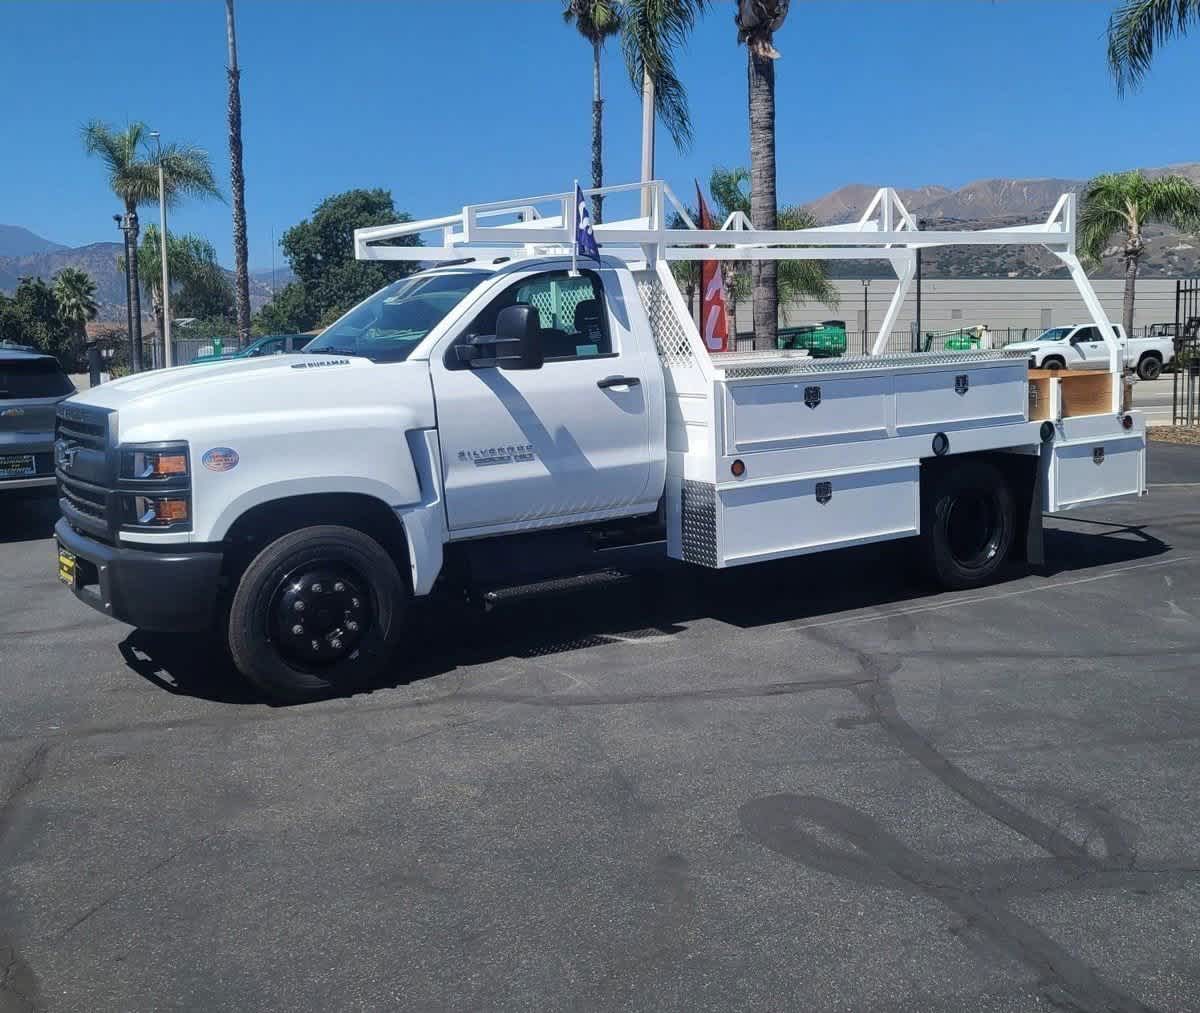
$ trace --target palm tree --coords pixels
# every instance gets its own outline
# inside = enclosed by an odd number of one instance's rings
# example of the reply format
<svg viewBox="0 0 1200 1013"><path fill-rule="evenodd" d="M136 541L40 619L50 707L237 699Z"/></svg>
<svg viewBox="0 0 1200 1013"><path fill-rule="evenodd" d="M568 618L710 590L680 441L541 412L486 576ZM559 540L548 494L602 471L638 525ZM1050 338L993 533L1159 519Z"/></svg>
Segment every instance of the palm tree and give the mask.
<svg viewBox="0 0 1200 1013"><path fill-rule="evenodd" d="M119 130L94 119L82 128L84 146L88 154L98 156L108 170L110 187L125 208L126 258L136 249L138 231L137 208L158 201L158 168L161 161L166 204L172 207L183 196L220 197L207 153L195 146L174 144L150 150L147 144L148 134L145 124L134 122ZM140 368L141 332L141 312L136 258L132 258L127 278L134 368Z"/></svg>
<svg viewBox="0 0 1200 1013"><path fill-rule="evenodd" d="M1108 25L1108 62L1120 93L1140 85L1150 67L1157 48L1176 37L1185 35L1194 23L1200 22L1200 0L1124 0L1111 16Z"/></svg>
<svg viewBox="0 0 1200 1013"><path fill-rule="evenodd" d="M771 263L777 267L776 282L779 307L786 322L789 318L789 309L794 304L811 300L833 307L839 304L839 295L829 280L824 262L816 260L783 260ZM710 190L719 215L724 218L734 211L740 211L752 219L753 198L752 173L743 167L733 169L715 168L710 178ZM737 304L751 295L752 263L735 261L726 263L725 270L727 297L731 315L735 317ZM818 224L811 214L801 206L785 206L777 215L777 228L791 230L812 228ZM761 339L755 314L755 345L760 348L768 347Z"/></svg>
<svg viewBox="0 0 1200 1013"><path fill-rule="evenodd" d="M675 70L674 53L685 46L696 19L707 8L708 0L623 0L619 11L623 52L631 83L643 101L643 181L654 177L654 124L656 116L666 126L677 148L685 151L692 141L692 128L685 89ZM647 195L643 195L643 215L648 212Z"/></svg>
<svg viewBox="0 0 1200 1013"><path fill-rule="evenodd" d="M1125 274L1123 321L1126 334L1132 335L1135 291L1140 258L1145 250L1143 227L1150 222L1164 223L1190 232L1200 226L1200 188L1186 178L1178 175L1167 175L1151 178L1136 170L1097 176L1089 181L1082 196L1078 225L1079 252L1090 262L1098 263L1107 251L1114 236L1120 236L1120 255L1124 258Z"/></svg>
<svg viewBox="0 0 1200 1013"><path fill-rule="evenodd" d="M567 0L563 12L564 21L575 26L579 33L591 44L593 57L592 146L592 183L597 189L603 185L602 128L603 102L601 87L601 54L605 40L620 30L620 22L617 4L612 0ZM597 193L593 198L594 223L599 224L602 220L603 196Z"/></svg>
<svg viewBox="0 0 1200 1013"><path fill-rule="evenodd" d="M750 137L751 208L750 219L757 229L771 230L777 227L776 170L775 155L775 86L774 61L780 56L773 44L774 33L782 26L787 14L790 0L738 0L737 24L739 41L747 46ZM779 265L773 261L760 261L752 264L755 347L774 348L777 330L779 298L778 277Z"/></svg>
<svg viewBox="0 0 1200 1013"><path fill-rule="evenodd" d="M54 276L54 295L59 319L70 329L72 342L72 353L75 357L86 338L86 323L97 316L99 307L96 301L96 286L92 278L83 270L73 267L65 267Z"/></svg>
<svg viewBox="0 0 1200 1013"><path fill-rule="evenodd" d="M235 264L235 289L237 324L240 342L244 344L250 341L251 312L250 308L242 143L241 127L240 78L237 55L234 13L234 0L226 0L226 19L228 58L228 91L227 110L231 171L230 177L232 196L233 231Z"/></svg>
<svg viewBox="0 0 1200 1013"><path fill-rule="evenodd" d="M217 262L214 246L207 240L194 234L177 235L167 232L167 256L172 293L178 285L186 296L190 290L213 284L228 287L228 282ZM151 224L145 230L137 255L138 274L142 281L143 291L151 302L159 336L165 334L162 286L161 242L158 226ZM120 258L119 267L124 270L124 259Z"/></svg>

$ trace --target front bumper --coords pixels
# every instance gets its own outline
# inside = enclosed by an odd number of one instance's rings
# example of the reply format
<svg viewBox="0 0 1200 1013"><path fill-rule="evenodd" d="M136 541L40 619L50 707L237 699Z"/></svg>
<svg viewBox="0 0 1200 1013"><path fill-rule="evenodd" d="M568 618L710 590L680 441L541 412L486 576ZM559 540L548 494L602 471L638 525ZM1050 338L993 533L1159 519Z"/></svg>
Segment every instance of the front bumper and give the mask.
<svg viewBox="0 0 1200 1013"><path fill-rule="evenodd" d="M222 554L212 550L160 551L128 548L99 541L77 531L63 518L55 526L56 539L61 546L76 557L76 574L72 590L78 599L114 619L151 631L174 632L202 631L211 627L216 615Z"/></svg>

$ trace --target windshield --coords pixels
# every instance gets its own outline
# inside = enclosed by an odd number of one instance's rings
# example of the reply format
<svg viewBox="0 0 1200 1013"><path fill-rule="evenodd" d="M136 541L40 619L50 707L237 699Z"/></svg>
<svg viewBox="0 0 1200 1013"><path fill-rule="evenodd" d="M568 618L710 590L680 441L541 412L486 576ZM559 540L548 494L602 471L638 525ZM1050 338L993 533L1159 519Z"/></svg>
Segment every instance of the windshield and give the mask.
<svg viewBox="0 0 1200 1013"><path fill-rule="evenodd" d="M402 362L442 319L489 274L483 271L462 270L411 276L397 281L376 293L350 311L314 339L304 350L305 354L323 353L360 355L377 362Z"/></svg>
<svg viewBox="0 0 1200 1013"><path fill-rule="evenodd" d="M1073 328L1069 327L1055 327L1045 331L1035 340L1042 341L1058 341L1062 340L1070 333Z"/></svg>

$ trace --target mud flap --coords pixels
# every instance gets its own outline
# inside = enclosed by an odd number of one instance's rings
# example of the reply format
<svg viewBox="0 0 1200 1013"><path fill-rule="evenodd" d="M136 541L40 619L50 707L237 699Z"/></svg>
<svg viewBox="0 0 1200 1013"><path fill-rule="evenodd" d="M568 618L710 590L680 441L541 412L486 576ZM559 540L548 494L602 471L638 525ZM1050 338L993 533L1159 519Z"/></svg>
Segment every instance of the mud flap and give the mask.
<svg viewBox="0 0 1200 1013"><path fill-rule="evenodd" d="M1033 476L1028 501L1025 524L1025 560L1029 566L1041 569L1045 567L1045 557L1043 521L1044 471L1039 458L1034 458Z"/></svg>

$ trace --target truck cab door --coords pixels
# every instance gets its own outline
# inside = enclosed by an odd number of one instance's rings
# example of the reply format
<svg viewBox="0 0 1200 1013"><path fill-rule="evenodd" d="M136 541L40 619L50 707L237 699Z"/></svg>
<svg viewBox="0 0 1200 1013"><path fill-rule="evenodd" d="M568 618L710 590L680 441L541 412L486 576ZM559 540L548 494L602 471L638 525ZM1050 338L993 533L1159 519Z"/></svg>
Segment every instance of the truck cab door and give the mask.
<svg viewBox="0 0 1200 1013"><path fill-rule="evenodd" d="M1092 325L1080 328L1070 337L1071 353L1068 357L1069 368L1084 369L1104 368L1108 362L1108 348L1097 326Z"/></svg>
<svg viewBox="0 0 1200 1013"><path fill-rule="evenodd" d="M642 382L647 376L646 352L611 311L611 302L620 295L619 279L611 269L582 270L573 278L567 270L540 270L516 275L497 293L493 290L473 317L434 351L431 366L441 448L447 520L452 536L462 537L654 511L658 493L650 489L650 418L647 399L658 387ZM532 305L537 311L544 364L536 369L510 369L462 361L458 350L479 337L494 335L500 310L513 305Z"/></svg>

